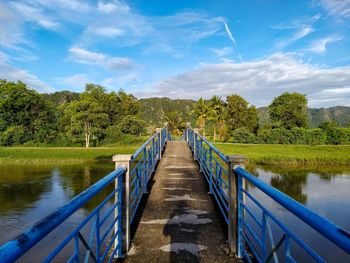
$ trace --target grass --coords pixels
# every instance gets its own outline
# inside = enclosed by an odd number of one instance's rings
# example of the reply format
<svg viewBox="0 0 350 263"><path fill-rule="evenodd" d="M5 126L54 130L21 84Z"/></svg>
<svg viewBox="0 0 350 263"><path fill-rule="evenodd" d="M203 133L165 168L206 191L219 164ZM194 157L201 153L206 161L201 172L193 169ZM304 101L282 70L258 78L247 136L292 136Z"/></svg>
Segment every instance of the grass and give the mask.
<svg viewBox="0 0 350 263"><path fill-rule="evenodd" d="M219 150L228 155L235 154L245 155L249 158L249 162L259 164L296 166L305 165L309 166L324 165L341 165L350 166L350 145L319 145L315 146L303 145L281 145L255 144L239 144L219 143L215 143L215 145Z"/></svg>
<svg viewBox="0 0 350 263"><path fill-rule="evenodd" d="M141 144L137 145L128 146L106 147L87 148L77 147L0 147L0 164L61 164L71 164L104 161L111 160L112 156L116 154L131 154L135 152Z"/></svg>

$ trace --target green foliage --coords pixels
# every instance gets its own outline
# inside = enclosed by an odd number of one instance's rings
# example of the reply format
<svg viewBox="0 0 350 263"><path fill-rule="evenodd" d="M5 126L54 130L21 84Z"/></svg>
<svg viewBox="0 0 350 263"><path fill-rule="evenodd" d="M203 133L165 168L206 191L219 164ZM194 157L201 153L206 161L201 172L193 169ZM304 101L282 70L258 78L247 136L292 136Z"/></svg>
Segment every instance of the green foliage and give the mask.
<svg viewBox="0 0 350 263"><path fill-rule="evenodd" d="M279 96L274 99L272 103L268 108L271 120L277 124L287 129L291 129L294 127L308 127L307 101L306 96L298 93L290 93L286 92Z"/></svg>
<svg viewBox="0 0 350 263"><path fill-rule="evenodd" d="M336 144L334 145L341 144L350 144L350 128L344 128L338 127L337 123L333 122L324 122L322 123L321 123L320 127L324 132L326 135L326 144Z"/></svg>
<svg viewBox="0 0 350 263"><path fill-rule="evenodd" d="M121 130L119 125L113 125L108 127L107 127L105 131L106 136L104 140L104 142L109 143L115 143L122 140L123 134L123 132Z"/></svg>
<svg viewBox="0 0 350 263"><path fill-rule="evenodd" d="M217 129L219 132L219 139L222 140L225 126L225 118L227 114L227 113L224 101L221 100L221 97L217 96L213 96L210 100L210 106L212 109L210 120L213 124L213 137L214 143L216 140L216 135Z"/></svg>
<svg viewBox="0 0 350 263"><path fill-rule="evenodd" d="M45 101L43 97L35 91L31 90L22 82L9 82L5 80L0 80L0 135L5 137L0 139L4 145L11 146L12 144L23 143L27 141L39 141L47 144L55 138L57 131L57 119L52 105ZM19 132L18 136L13 133Z"/></svg>
<svg viewBox="0 0 350 263"><path fill-rule="evenodd" d="M256 143L257 139L255 134L245 127L241 127L243 128L238 128L233 131L229 140L229 142L240 143Z"/></svg>
<svg viewBox="0 0 350 263"><path fill-rule="evenodd" d="M145 128L146 124L143 120L136 116L127 116L123 118L118 125L119 128L122 133L125 134L135 135L139 136L145 133Z"/></svg>
<svg viewBox="0 0 350 263"><path fill-rule="evenodd" d="M1 145L6 146L18 145L23 144L26 140L25 131L24 127L20 125L15 125L17 126L9 126L4 132L0 133L0 141Z"/></svg>
<svg viewBox="0 0 350 263"><path fill-rule="evenodd" d="M196 123L200 129L201 129L204 136L205 136L205 129L206 123L211 117L214 113L214 109L212 108L210 103L202 98L200 98L195 104L193 109L193 113L196 117L197 119Z"/></svg>
<svg viewBox="0 0 350 263"><path fill-rule="evenodd" d="M182 117L182 116L181 112L174 111L166 113L166 117L165 120L167 121L169 129L174 136L180 136L183 132L186 127L186 124Z"/></svg>
<svg viewBox="0 0 350 263"><path fill-rule="evenodd" d="M155 127L160 127L167 121L166 116L169 112L173 112L175 111L181 113L181 115L186 122L191 122L194 126L195 122L195 116L189 113L193 112L193 107L196 101L192 100L178 99L173 99L162 97L164 98L147 98L139 99L138 101L140 105L140 113L142 117L148 125Z"/></svg>
<svg viewBox="0 0 350 263"><path fill-rule="evenodd" d="M254 105L249 106L248 102L238 95L236 93L235 95L227 96L226 103L227 114L226 117L226 124L229 130L233 131L238 128L245 127L252 132L255 132L258 126L258 114L256 109Z"/></svg>
<svg viewBox="0 0 350 263"><path fill-rule="evenodd" d="M51 104L57 107L64 104L64 103L68 103L72 101L75 101L80 99L80 94L76 92L73 92L65 90L66 91L61 91L48 94L42 94L42 95L46 101L47 100L51 102Z"/></svg>
<svg viewBox="0 0 350 263"><path fill-rule="evenodd" d="M310 165L314 165L318 166L323 165L350 165L350 145L314 145L310 146L306 145L268 145L261 144L257 145L237 144L230 144L226 143L224 144L216 143L215 146L226 155L239 154L249 157L249 163L276 165L291 166Z"/></svg>
<svg viewBox="0 0 350 263"><path fill-rule="evenodd" d="M274 144L288 144L292 143L292 137L293 135L291 131L281 127L282 128L268 129L262 129L258 131L258 138L261 143Z"/></svg>

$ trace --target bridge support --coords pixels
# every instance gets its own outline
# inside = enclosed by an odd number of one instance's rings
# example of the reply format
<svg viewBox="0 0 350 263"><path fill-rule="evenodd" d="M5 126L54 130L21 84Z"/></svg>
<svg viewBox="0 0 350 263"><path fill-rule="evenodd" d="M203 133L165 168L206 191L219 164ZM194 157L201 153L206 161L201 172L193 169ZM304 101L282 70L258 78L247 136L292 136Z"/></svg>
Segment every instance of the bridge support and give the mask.
<svg viewBox="0 0 350 263"><path fill-rule="evenodd" d="M129 251L131 239L130 234L131 217L130 204L130 163L132 156L133 155L127 154L119 154L113 156L113 160L115 163L115 167L116 169L122 166L126 168L126 172L125 175L123 179L123 195L124 205L122 211L122 219L123 225L122 227L124 235L123 238L123 249L124 253ZM115 248L118 244L117 238L115 242ZM117 230L117 227L121 227L115 225L115 234ZM116 188L118 183L116 180Z"/></svg>
<svg viewBox="0 0 350 263"><path fill-rule="evenodd" d="M234 173L233 167L238 165L244 168L248 161L248 158L244 156L238 155L231 155L227 156L228 166L228 177L229 191L228 195L229 199L229 213L228 238L229 246L232 253L233 253L239 258L243 258L242 251L242 238L241 240L242 222L243 210L239 199L241 186L245 188L245 184L241 181L243 180Z"/></svg>

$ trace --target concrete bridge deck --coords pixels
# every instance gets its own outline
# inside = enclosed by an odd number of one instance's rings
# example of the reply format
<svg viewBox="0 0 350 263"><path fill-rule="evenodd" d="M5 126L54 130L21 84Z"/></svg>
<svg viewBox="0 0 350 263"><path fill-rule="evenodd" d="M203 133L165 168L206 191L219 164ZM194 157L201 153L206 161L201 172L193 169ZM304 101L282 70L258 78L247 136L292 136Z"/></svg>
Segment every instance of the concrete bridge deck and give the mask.
<svg viewBox="0 0 350 263"><path fill-rule="evenodd" d="M124 262L234 262L235 258L229 254L228 245L226 239L227 227L214 205L212 198L208 193L208 188L204 177L200 174L198 164L194 161L190 150L186 142L175 142L168 142L163 156L157 168L153 181L153 185L135 235L133 240L131 249Z"/></svg>

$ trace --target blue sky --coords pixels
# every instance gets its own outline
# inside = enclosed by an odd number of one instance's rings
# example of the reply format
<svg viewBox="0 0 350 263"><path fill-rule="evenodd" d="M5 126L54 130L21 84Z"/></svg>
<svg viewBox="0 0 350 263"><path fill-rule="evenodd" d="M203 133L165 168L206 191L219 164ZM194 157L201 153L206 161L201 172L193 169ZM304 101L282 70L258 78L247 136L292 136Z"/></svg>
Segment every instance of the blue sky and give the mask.
<svg viewBox="0 0 350 263"><path fill-rule="evenodd" d="M310 107L325 107L339 105L350 106L350 0L288 1L277 0L217 1L162 1L158 0L148 1L141 0L123 1L42 0L8 1L0 0L0 78L11 80L21 80L40 92L52 92L61 90L82 91L87 82L104 85L109 91L123 89L139 97L164 96L175 98L208 98L214 95L225 96L234 93L240 94L251 103L260 106L268 105L274 97L286 91L303 93L307 95Z"/></svg>

